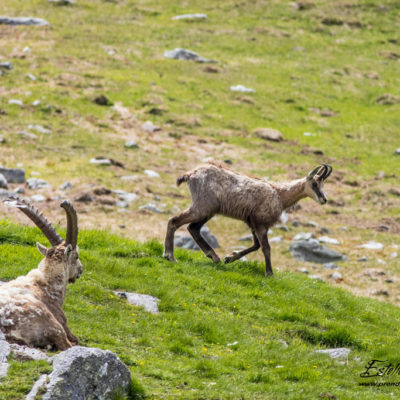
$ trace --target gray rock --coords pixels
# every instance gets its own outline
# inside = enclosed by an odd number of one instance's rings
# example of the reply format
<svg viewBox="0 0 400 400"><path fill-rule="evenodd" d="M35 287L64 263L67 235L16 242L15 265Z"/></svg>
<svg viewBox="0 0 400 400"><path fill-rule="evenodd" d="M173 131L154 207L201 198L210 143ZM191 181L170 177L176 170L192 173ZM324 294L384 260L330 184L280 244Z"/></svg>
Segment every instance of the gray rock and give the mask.
<svg viewBox="0 0 400 400"><path fill-rule="evenodd" d="M8 104L13 105L17 105L21 107L25 106L24 105L22 101L17 99L10 99L8 102Z"/></svg>
<svg viewBox="0 0 400 400"><path fill-rule="evenodd" d="M330 249L324 246L319 245L318 241L312 239L307 241L303 240L292 243L289 249L293 257L299 260L323 264L328 263L334 261L342 261L347 260L347 257L343 255L336 251Z"/></svg>
<svg viewBox="0 0 400 400"><path fill-rule="evenodd" d="M157 213L163 213L163 211L156 206L156 205L152 203L149 203L144 205L140 207L139 206L139 210L145 210Z"/></svg>
<svg viewBox="0 0 400 400"><path fill-rule="evenodd" d="M37 81L37 78L32 74L28 73L24 76L27 76L25 77L33 81Z"/></svg>
<svg viewBox="0 0 400 400"><path fill-rule="evenodd" d="M129 141L126 141L124 146L126 147L124 148L137 148L139 147L136 141L137 140L128 140Z"/></svg>
<svg viewBox="0 0 400 400"><path fill-rule="evenodd" d="M0 143L5 143L6 141L6 140L3 135L0 135Z"/></svg>
<svg viewBox="0 0 400 400"><path fill-rule="evenodd" d="M197 244L192 237L193 236L187 235L182 235L178 237L177 237L174 242L175 246L186 249L195 250L200 250L200 249ZM213 235L210 232L207 226L203 225L203 226L200 231L201 235L207 242L212 248L218 248L219 244L217 238Z"/></svg>
<svg viewBox="0 0 400 400"><path fill-rule="evenodd" d="M115 207L116 206L120 208L125 208L129 207L129 203L125 201L118 201L115 203Z"/></svg>
<svg viewBox="0 0 400 400"><path fill-rule="evenodd" d="M207 15L202 13L195 13L193 14L187 14L179 15L172 17L172 20L203 20L207 19Z"/></svg>
<svg viewBox="0 0 400 400"><path fill-rule="evenodd" d="M37 135L24 131L19 131L16 133L24 138L32 140L36 140L37 139Z"/></svg>
<svg viewBox="0 0 400 400"><path fill-rule="evenodd" d="M369 241L371 242L366 243L357 247L362 248L363 248L371 250L380 250L384 248L384 245L381 243L373 241Z"/></svg>
<svg viewBox="0 0 400 400"><path fill-rule="evenodd" d="M41 385L36 390L46 390L42 397L43 400L63 400L67 399L80 400L95 400L99 399L106 400L113 399L116 394L121 391L126 392L131 382L130 370L120 360L114 353L96 348L87 348L79 346L75 346L53 357L53 372L45 378L40 377Z"/></svg>
<svg viewBox="0 0 400 400"><path fill-rule="evenodd" d="M138 195L134 193L128 193L122 190L113 190L113 193L117 194L120 199L124 201L129 203L138 199Z"/></svg>
<svg viewBox="0 0 400 400"><path fill-rule="evenodd" d="M318 228L319 227L318 223L317 223L313 221L307 221L305 224L306 227Z"/></svg>
<svg viewBox="0 0 400 400"><path fill-rule="evenodd" d="M238 241L252 241L253 239L253 235L251 234L247 234L249 235L245 235L239 238Z"/></svg>
<svg viewBox="0 0 400 400"><path fill-rule="evenodd" d="M14 195L14 192L4 189L0 188L0 198L7 198Z"/></svg>
<svg viewBox="0 0 400 400"><path fill-rule="evenodd" d="M318 242L330 244L339 245L339 241L337 239L331 238L327 236L322 236L318 238Z"/></svg>
<svg viewBox="0 0 400 400"><path fill-rule="evenodd" d="M48 187L50 187L49 183L42 179L38 178L29 178L26 182L29 189L36 190Z"/></svg>
<svg viewBox="0 0 400 400"><path fill-rule="evenodd" d="M104 165L110 165L112 164L110 159L104 158L94 158L90 159L90 161L91 164Z"/></svg>
<svg viewBox="0 0 400 400"><path fill-rule="evenodd" d="M13 68L13 64L12 66L11 62L0 62L0 70L12 70Z"/></svg>
<svg viewBox="0 0 400 400"><path fill-rule="evenodd" d="M46 197L40 194L36 194L30 197L31 201L36 202L42 202L46 201Z"/></svg>
<svg viewBox="0 0 400 400"><path fill-rule="evenodd" d="M49 3L53 3L57 5L70 5L75 4L75 0L48 0Z"/></svg>
<svg viewBox="0 0 400 400"><path fill-rule="evenodd" d="M147 311L151 313L155 314L159 313L158 304L161 300L149 295L135 293L116 291L114 293L123 298L127 300L130 304L143 307Z"/></svg>
<svg viewBox="0 0 400 400"><path fill-rule="evenodd" d="M8 364L7 360L10 353L10 346L6 340L4 335L0 330L0 378L5 377L7 374L8 368Z"/></svg>
<svg viewBox="0 0 400 400"><path fill-rule="evenodd" d="M335 263L329 262L331 263L327 263L323 264L323 267L326 269L337 269L339 268Z"/></svg>
<svg viewBox="0 0 400 400"><path fill-rule="evenodd" d="M316 350L316 353L327 354L333 359L340 358L346 358L349 354L351 350L347 348L331 348L333 349L328 349Z"/></svg>
<svg viewBox="0 0 400 400"><path fill-rule="evenodd" d="M400 148L397 148L394 153L396 155L400 155Z"/></svg>
<svg viewBox="0 0 400 400"><path fill-rule="evenodd" d="M298 241L305 240L309 240L313 238L313 233L309 232L306 233L302 232L297 234L296 234L293 239L293 240Z"/></svg>
<svg viewBox="0 0 400 400"><path fill-rule="evenodd" d="M309 274L309 271L305 268L300 268L299 271L305 274Z"/></svg>
<svg viewBox="0 0 400 400"><path fill-rule="evenodd" d="M68 190L72 188L72 184L68 181L64 182L60 187L60 190L64 190L62 191Z"/></svg>
<svg viewBox="0 0 400 400"><path fill-rule="evenodd" d="M39 133L47 134L51 134L52 133L51 129L47 128L44 127L40 125L34 124L35 125L30 125L29 124L28 129L33 130Z"/></svg>
<svg viewBox="0 0 400 400"><path fill-rule="evenodd" d="M336 271L331 275L331 279L336 280L342 280L342 274Z"/></svg>
<svg viewBox="0 0 400 400"><path fill-rule="evenodd" d="M8 189L8 183L6 179L3 174L0 173L0 188L7 189Z"/></svg>
<svg viewBox="0 0 400 400"><path fill-rule="evenodd" d="M6 168L0 167L0 172L6 179L8 183L25 183L25 170L23 169L18 169Z"/></svg>
<svg viewBox="0 0 400 400"><path fill-rule="evenodd" d="M148 169L144 170L144 172L148 177L153 178L159 178L160 176L157 172L152 170L146 170Z"/></svg>
<svg viewBox="0 0 400 400"><path fill-rule="evenodd" d="M235 86L230 86L230 90L235 92L250 93L256 93L256 90L251 88L248 88L240 84L239 84Z"/></svg>
<svg viewBox="0 0 400 400"><path fill-rule="evenodd" d="M35 400L38 393L41 388L45 385L47 381L48 375L44 374L45 375L41 375L40 377L35 383L31 390L25 398L25 400Z"/></svg>
<svg viewBox="0 0 400 400"><path fill-rule="evenodd" d="M149 133L153 133L157 131L160 131L161 129L160 127L155 125L150 121L147 121L143 123L141 127L142 129L143 130Z"/></svg>
<svg viewBox="0 0 400 400"><path fill-rule="evenodd" d="M174 50L166 51L164 53L164 57L169 59L173 59L189 61L195 61L200 63L204 63L217 62L212 60L201 57L201 56L194 52L186 49L180 48L175 48Z"/></svg>
<svg viewBox="0 0 400 400"><path fill-rule="evenodd" d="M277 130L270 128L258 128L254 131L254 135L262 139L277 142L283 141L283 137L282 133Z"/></svg>
<svg viewBox="0 0 400 400"><path fill-rule="evenodd" d="M288 227L285 225L277 225L276 228L281 230L285 232L288 232L290 230L289 227Z"/></svg>
<svg viewBox="0 0 400 400"><path fill-rule="evenodd" d="M37 361L42 360L50 362L51 358L48 356L43 352L37 349L26 346L15 344L10 344L10 347L11 351L15 358L22 361L33 360Z"/></svg>
<svg viewBox="0 0 400 400"><path fill-rule="evenodd" d="M309 278L315 280L322 282L324 282L324 281L320 276L316 275L309 275Z"/></svg>
<svg viewBox="0 0 400 400"><path fill-rule="evenodd" d="M28 25L42 26L51 25L45 20L40 18L28 17L16 17L0 16L0 26L1 24L8 25Z"/></svg>
<svg viewBox="0 0 400 400"><path fill-rule="evenodd" d="M369 259L365 256L363 256L356 261L361 262L367 262L368 260Z"/></svg>
<svg viewBox="0 0 400 400"><path fill-rule="evenodd" d="M283 240L282 236L276 236L269 239L270 244L271 243L278 243L283 241Z"/></svg>

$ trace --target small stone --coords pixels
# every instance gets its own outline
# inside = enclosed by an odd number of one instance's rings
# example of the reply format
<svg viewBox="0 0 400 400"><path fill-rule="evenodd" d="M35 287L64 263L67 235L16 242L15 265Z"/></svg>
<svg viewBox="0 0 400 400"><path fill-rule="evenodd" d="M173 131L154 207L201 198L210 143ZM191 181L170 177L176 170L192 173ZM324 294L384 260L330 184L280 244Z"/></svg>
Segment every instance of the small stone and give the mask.
<svg viewBox="0 0 400 400"><path fill-rule="evenodd" d="M115 207L116 206L120 208L125 208L129 207L129 203L125 201L118 201L115 203Z"/></svg>
<svg viewBox="0 0 400 400"><path fill-rule="evenodd" d="M25 183L25 170L23 169L6 168L0 167L0 173L3 174L6 179L8 183Z"/></svg>
<svg viewBox="0 0 400 400"><path fill-rule="evenodd" d="M342 280L342 275L341 273L336 271L337 272L335 272L331 275L331 279L336 280L334 281L338 281Z"/></svg>
<svg viewBox="0 0 400 400"><path fill-rule="evenodd" d="M24 131L20 131L16 133L24 138L32 140L36 140L37 139L37 135Z"/></svg>
<svg viewBox="0 0 400 400"><path fill-rule="evenodd" d="M138 199L138 195L134 193L128 193L122 190L113 190L114 193L117 194L120 199L129 203Z"/></svg>
<svg viewBox="0 0 400 400"><path fill-rule="evenodd" d="M359 248L363 248L371 250L380 250L384 248L383 244L373 241L371 241L367 243L362 245L358 246Z"/></svg>
<svg viewBox="0 0 400 400"><path fill-rule="evenodd" d="M296 234L293 239L294 241L309 240L314 237L313 233L312 232L308 232L306 233L303 232Z"/></svg>
<svg viewBox="0 0 400 400"><path fill-rule="evenodd" d="M49 362L50 361L50 357L49 357L43 352L37 349L22 345L14 344L10 344L10 347L11 351L15 358L21 361L33 360L36 361L44 360Z"/></svg>
<svg viewBox="0 0 400 400"><path fill-rule="evenodd" d="M390 230L390 226L386 225L381 225L378 227L378 231L385 232Z"/></svg>
<svg viewBox="0 0 400 400"><path fill-rule="evenodd" d="M205 72L210 73L219 73L220 71L220 69L212 65L208 65L203 68L204 73Z"/></svg>
<svg viewBox="0 0 400 400"><path fill-rule="evenodd" d="M322 234L329 234L330 232L331 231L327 228L323 227L322 226L319 232Z"/></svg>
<svg viewBox="0 0 400 400"><path fill-rule="evenodd" d="M139 206L139 210L145 210L157 213L163 213L163 211L159 209L156 205L152 203L149 203L144 205L140 207Z"/></svg>
<svg viewBox="0 0 400 400"><path fill-rule="evenodd" d="M323 264L323 267L326 269L337 269L339 268L336 264L331 262L332 263L327 263Z"/></svg>
<svg viewBox="0 0 400 400"><path fill-rule="evenodd" d="M253 239L253 235L251 234L247 234L249 235L245 235L239 238L238 241L252 241Z"/></svg>
<svg viewBox="0 0 400 400"><path fill-rule="evenodd" d="M92 164L103 165L111 165L111 160L106 158L96 158L98 157L90 159L90 163Z"/></svg>
<svg viewBox="0 0 400 400"><path fill-rule="evenodd" d="M235 92L250 93L256 93L256 90L251 88L248 88L240 84L239 84L235 86L230 86L230 90Z"/></svg>
<svg viewBox="0 0 400 400"><path fill-rule="evenodd" d="M40 18L28 17L11 17L4 16L0 17L0 26L1 24L8 25L31 25L42 26L51 25L45 20Z"/></svg>
<svg viewBox="0 0 400 400"><path fill-rule="evenodd" d="M72 188L72 184L68 181L64 182L60 187L60 190L64 190L62 191L68 190Z"/></svg>
<svg viewBox="0 0 400 400"><path fill-rule="evenodd" d="M101 106L112 106L113 104L104 94L98 96L94 99L94 103Z"/></svg>
<svg viewBox="0 0 400 400"><path fill-rule="evenodd" d="M316 350L316 353L326 354L330 356L332 359L341 358L346 358L349 354L351 350L352 349L344 348L334 348L330 349Z"/></svg>
<svg viewBox="0 0 400 400"><path fill-rule="evenodd" d="M148 177L153 178L160 178L160 176L157 172L150 170L144 170L144 172Z"/></svg>
<svg viewBox="0 0 400 400"><path fill-rule="evenodd" d="M344 261L348 258L338 252L328 248L324 246L319 245L318 241L314 239L298 241L296 241L291 244L289 249L293 257L299 260L304 261L324 264L329 262L338 261Z"/></svg>
<svg viewBox="0 0 400 400"><path fill-rule="evenodd" d="M289 230L289 228L285 225L277 225L276 228L281 230L285 232L288 232Z"/></svg>
<svg viewBox="0 0 400 400"><path fill-rule="evenodd" d="M139 147L136 141L137 140L128 140L127 142L126 140L124 147L127 148L137 148Z"/></svg>
<svg viewBox="0 0 400 400"><path fill-rule="evenodd" d="M278 142L282 141L283 139L282 133L277 130L270 128L257 128L254 132L254 134L258 137L262 139L271 141Z"/></svg>
<svg viewBox="0 0 400 400"><path fill-rule="evenodd" d="M70 5L75 4L75 0L48 0L49 3L53 3L57 5Z"/></svg>
<svg viewBox="0 0 400 400"><path fill-rule="evenodd" d="M290 346L288 344L285 340L281 339L279 341L283 346L284 347L286 348Z"/></svg>
<svg viewBox="0 0 400 400"><path fill-rule="evenodd" d="M13 191L17 194L25 194L25 189L23 187L19 187L17 188Z"/></svg>
<svg viewBox="0 0 400 400"><path fill-rule="evenodd" d="M296 220L293 221L292 224L293 227L297 227L301 226L301 222L300 221L296 219Z"/></svg>
<svg viewBox="0 0 400 400"><path fill-rule="evenodd" d="M269 239L269 242L272 243L277 243L282 242L283 239L282 236L275 236L277 237L273 237Z"/></svg>
<svg viewBox="0 0 400 400"><path fill-rule="evenodd" d="M94 200L93 196L89 193L84 193L77 196L76 196L74 200L78 202L85 202L83 203L93 202Z"/></svg>
<svg viewBox="0 0 400 400"><path fill-rule="evenodd" d="M309 271L305 268L300 268L299 271L305 274L309 274Z"/></svg>
<svg viewBox="0 0 400 400"><path fill-rule="evenodd" d="M318 242L330 244L339 245L339 241L337 239L331 238L327 236L322 236L318 238Z"/></svg>
<svg viewBox="0 0 400 400"><path fill-rule="evenodd" d="M386 281L384 282L389 283L394 283L395 282L394 279L389 278L384 280Z"/></svg>
<svg viewBox="0 0 400 400"><path fill-rule="evenodd" d="M122 298L126 299L128 302L130 304L142 307L147 311L153 314L159 313L158 304L160 301L160 299L149 295L134 293L115 291L114 293Z"/></svg>
<svg viewBox="0 0 400 400"><path fill-rule="evenodd" d="M400 102L400 98L391 94L390 94L386 93L388 94L383 94L383 95L376 99L376 103L382 105L391 105L396 104Z"/></svg>
<svg viewBox="0 0 400 400"><path fill-rule="evenodd" d="M44 126L38 125L30 125L29 124L28 129L33 130L39 133L47 134L51 134L52 133L51 129L43 127Z"/></svg>
<svg viewBox="0 0 400 400"><path fill-rule="evenodd" d="M203 20L207 19L207 15L202 13L195 13L193 14L187 14L179 15L172 17L172 20Z"/></svg>
<svg viewBox="0 0 400 400"><path fill-rule="evenodd" d="M30 199L34 202L42 202L46 201L46 197L40 194L36 194L30 197Z"/></svg>
<svg viewBox="0 0 400 400"><path fill-rule="evenodd" d="M316 275L309 275L309 278L315 280L323 282L324 281L320 276Z"/></svg>
<svg viewBox="0 0 400 400"><path fill-rule="evenodd" d="M6 141L6 140L3 135L0 135L0 143L5 143Z"/></svg>
<svg viewBox="0 0 400 400"><path fill-rule="evenodd" d="M0 62L0 70L12 70L13 68L13 66L11 62Z"/></svg>
<svg viewBox="0 0 400 400"><path fill-rule="evenodd" d="M306 227L318 228L319 226L319 224L313 221L307 221L305 224Z"/></svg>
<svg viewBox="0 0 400 400"><path fill-rule="evenodd" d="M160 127L155 125L150 121L147 121L143 123L141 127L142 129L143 130L149 133L153 133L161 130L161 128Z"/></svg>
<svg viewBox="0 0 400 400"><path fill-rule="evenodd" d="M10 99L8 102L8 104L13 105L17 105L21 107L25 106L24 105L22 101L17 99Z"/></svg>
<svg viewBox="0 0 400 400"><path fill-rule="evenodd" d="M397 258L398 254L397 252L393 252L390 254L390 258L393 259Z"/></svg>
<svg viewBox="0 0 400 400"><path fill-rule="evenodd" d="M174 50L166 51L164 53L164 57L169 59L173 59L189 61L195 61L201 63L206 63L215 62L215 61L201 57L201 56L194 52L186 49L180 48L175 48Z"/></svg>
<svg viewBox="0 0 400 400"><path fill-rule="evenodd" d="M368 258L364 256L363 256L356 261L361 262L367 262L368 260Z"/></svg>
<svg viewBox="0 0 400 400"><path fill-rule="evenodd" d="M3 174L0 173L0 188L7 189L8 189L8 183L6 179Z"/></svg>
<svg viewBox="0 0 400 400"><path fill-rule="evenodd" d="M41 101L39 100L35 100L32 102L32 106L36 107L40 105L41 103Z"/></svg>
<svg viewBox="0 0 400 400"><path fill-rule="evenodd" d="M383 289L377 291L376 290L373 294L377 296L382 296L389 297L390 295L388 291Z"/></svg>
<svg viewBox="0 0 400 400"><path fill-rule="evenodd" d="M34 190L36 190L41 189L46 187L50 187L50 184L44 180L43 179L35 178L29 178L26 182L27 185L29 189Z"/></svg>
<svg viewBox="0 0 400 400"><path fill-rule="evenodd" d="M400 197L400 189L395 188L391 188L389 191L389 193L395 196L396 196ZM400 155L400 148L398 150Z"/></svg>
<svg viewBox="0 0 400 400"><path fill-rule="evenodd" d="M37 79L33 74L27 73L25 76L29 79L33 81L37 81Z"/></svg>

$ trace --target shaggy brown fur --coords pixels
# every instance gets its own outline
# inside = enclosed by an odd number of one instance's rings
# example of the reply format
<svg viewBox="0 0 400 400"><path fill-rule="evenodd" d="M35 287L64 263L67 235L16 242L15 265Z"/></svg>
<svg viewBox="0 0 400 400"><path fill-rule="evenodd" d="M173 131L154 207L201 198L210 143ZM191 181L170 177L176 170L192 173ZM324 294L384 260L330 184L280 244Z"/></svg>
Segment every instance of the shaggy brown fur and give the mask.
<svg viewBox="0 0 400 400"><path fill-rule="evenodd" d="M45 257L39 264L38 268L32 270L25 276L21 276L16 279L5 284L0 287L0 330L5 334L7 341L34 347L44 347L64 350L78 343L78 339L73 335L67 325L67 321L62 308L66 293L67 282L73 282L82 274L82 266L79 259L78 248L71 245L76 243L77 227L77 220L75 211L70 203L64 201L63 206L66 210L68 217L67 235L73 244L64 241L55 233L48 236L54 247L47 249L43 245L37 244L39 250ZM29 204L29 209L24 211L33 221L41 215ZM18 207L28 207L28 202L13 199L13 203ZM51 231L48 225L46 233ZM70 231L75 234L69 235Z"/></svg>
<svg viewBox="0 0 400 400"><path fill-rule="evenodd" d="M215 215L219 214L244 221L252 230L254 242L253 246L238 253L225 258L225 262L232 262L257 249L261 246L265 257L267 275L273 275L270 257L270 248L267 235L268 229L276 223L283 211L307 196L322 204L326 204L326 198L322 190L324 180L330 175L333 168L325 164L316 168L305 178L285 183L269 182L262 179L248 177L230 170L215 163L202 165L178 178L177 185L187 181L192 198L192 205L185 211L169 220L164 249L164 257L169 260L174 261L173 248L174 232L182 225L189 224L188 229L203 252L215 262L221 261L218 256L200 234L201 226Z"/></svg>

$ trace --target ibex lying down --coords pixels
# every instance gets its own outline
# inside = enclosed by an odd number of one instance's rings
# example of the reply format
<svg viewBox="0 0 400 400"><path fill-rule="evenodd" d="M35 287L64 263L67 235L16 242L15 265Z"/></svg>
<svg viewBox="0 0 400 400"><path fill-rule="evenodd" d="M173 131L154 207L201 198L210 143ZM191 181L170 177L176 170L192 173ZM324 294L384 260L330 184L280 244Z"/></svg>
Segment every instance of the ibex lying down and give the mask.
<svg viewBox="0 0 400 400"><path fill-rule="evenodd" d="M0 330L5 334L7 341L34 347L54 347L60 350L65 350L78 343L78 339L73 335L67 325L67 320L62 308L66 293L66 286L68 282L73 282L82 274L82 267L78 254L77 240L78 234L78 224L76 211L69 201L62 201L61 206L65 210L67 218L67 227L66 240L64 241L48 221L28 202L15 196L7 199L6 204L19 208L26 215L37 225L53 246L49 249L38 243L37 248L45 258L40 262L37 269L32 270L27 274L5 284L0 287Z"/></svg>
<svg viewBox="0 0 400 400"><path fill-rule="evenodd" d="M285 183L271 182L260 179L251 178L234 172L214 163L210 163L198 167L177 179L178 186L183 182L187 182L192 196L192 205L188 209L169 220L164 249L164 258L175 262L174 253L174 233L182 225L189 224L188 229L198 245L205 254L215 262L219 262L220 258L203 238L200 233L201 227L216 214L220 214L245 221L252 231L254 244L249 248L224 258L226 263L234 261L256 250L261 247L265 257L266 275L273 275L270 257L270 248L267 235L268 231L278 220L282 212L303 198L309 197L321 204L325 204L327 200L323 191L323 184L332 172L332 166L324 164L315 168L304 178Z"/></svg>

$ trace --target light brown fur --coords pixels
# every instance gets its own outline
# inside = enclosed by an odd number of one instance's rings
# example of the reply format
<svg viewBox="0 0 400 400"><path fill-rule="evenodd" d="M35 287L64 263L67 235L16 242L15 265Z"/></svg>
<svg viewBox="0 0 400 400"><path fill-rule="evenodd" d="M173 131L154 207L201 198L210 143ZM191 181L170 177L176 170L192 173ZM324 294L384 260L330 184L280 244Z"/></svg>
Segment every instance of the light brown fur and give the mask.
<svg viewBox="0 0 400 400"><path fill-rule="evenodd" d="M307 177L286 183L271 182L237 173L215 163L209 163L198 167L178 178L177 183L187 182L192 198L192 204L190 208L169 220L165 242L164 257L174 262L173 245L174 232L182 225L189 223L188 230L205 254L215 262L221 261L216 253L200 235L201 226L215 215L219 214L246 222L252 230L254 239L254 246L241 252L225 258L225 262L230 262L258 249L261 245L266 261L266 275L272 275L272 269L270 259L270 249L267 236L268 229L276 223L283 211L307 196L323 204L326 200L322 190L324 174L328 177L330 173L328 167L321 166L313 170Z"/></svg>

